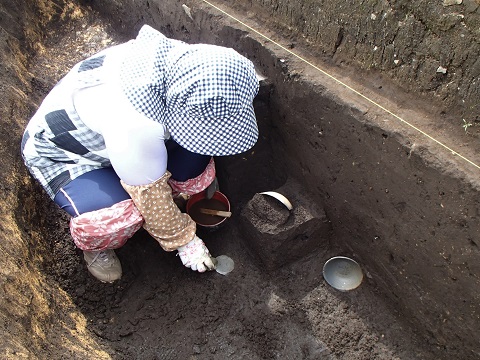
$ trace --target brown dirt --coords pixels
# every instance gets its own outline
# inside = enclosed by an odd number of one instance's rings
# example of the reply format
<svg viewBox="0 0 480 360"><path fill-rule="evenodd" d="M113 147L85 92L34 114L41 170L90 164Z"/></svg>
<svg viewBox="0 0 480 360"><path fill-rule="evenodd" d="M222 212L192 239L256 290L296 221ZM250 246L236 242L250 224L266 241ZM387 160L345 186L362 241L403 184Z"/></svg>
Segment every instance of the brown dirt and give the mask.
<svg viewBox="0 0 480 360"><path fill-rule="evenodd" d="M122 262L125 275L121 281L113 285L100 284L89 275L79 254L72 244L67 227L55 220L49 227L54 254L52 261L43 264L52 282L56 282L65 290L89 321L89 328L105 345L113 358L170 359L190 358L233 359L303 358L388 359L401 358L417 347L408 333L404 333L401 323L372 291L367 283L353 294L341 294L327 287L322 280L322 261L312 258L269 274L264 271L249 253L237 225L240 202L247 199L252 190L247 187L242 195L233 195L235 216L215 232L198 230L214 255L226 254L235 260L235 270L224 277L216 273L196 274L183 267L175 254L163 252L152 238L142 231L117 252ZM46 48L44 54L36 58L31 71L38 77L53 79L76 60L117 41L104 23L99 19L82 17L74 28L79 29L73 39L70 31L60 31ZM255 148L252 159L257 165L270 157L270 151L261 144ZM238 175L224 167L221 180ZM384 308L380 316L376 316L373 309ZM393 339L398 338L405 342L406 336L409 347ZM264 183L266 189L276 184ZM236 187L231 180L228 186ZM75 53L75 59L68 56Z"/></svg>
<svg viewBox="0 0 480 360"><path fill-rule="evenodd" d="M277 161L282 141L270 138L272 121L278 114L271 112L270 96L273 90L265 82L255 104L263 136L256 147L245 155L218 160L220 187L230 198L234 216L216 231L198 230L213 255L226 254L235 261L235 270L225 277L216 273L198 274L183 267L176 254L164 252L146 232L140 231L118 253L124 269L124 277L116 284L101 284L89 275L78 251L70 239L67 219L47 198L25 172L17 151L21 130L38 103L67 69L81 59L105 47L125 40L135 32L117 26L115 20L103 18L89 8L58 1L65 11L52 10L42 17L49 27L34 29L37 34L46 34L46 38L34 37L30 47L18 47L10 67L2 67L2 78L22 80L3 86L11 96L2 108L1 165L5 170L0 185L6 195L2 212L3 254L9 254L2 271L2 330L5 334L5 357L49 358L176 359L411 359L440 359L446 344L411 326L408 313L399 310L365 267L365 281L357 290L344 293L331 289L322 278L322 265L328 257L340 254L357 255L335 238L328 238L329 247L272 270L264 268L242 233L241 211L257 191L274 190L282 186L286 193L298 191L284 186L288 177L287 162ZM304 198L319 185L309 184L302 193ZM328 215L341 223L337 210ZM353 216L343 220L361 223L361 219ZM24 239L21 246L7 239ZM29 314L21 309L29 307L35 310ZM308 164L299 164L308 173ZM333 201L327 192L324 201ZM32 59L23 53L36 53ZM373 182L364 188L376 188ZM452 131L458 133L457 128L451 125ZM419 205L426 200L418 197ZM13 68L14 76L6 72ZM10 49L15 42L9 39Z"/></svg>

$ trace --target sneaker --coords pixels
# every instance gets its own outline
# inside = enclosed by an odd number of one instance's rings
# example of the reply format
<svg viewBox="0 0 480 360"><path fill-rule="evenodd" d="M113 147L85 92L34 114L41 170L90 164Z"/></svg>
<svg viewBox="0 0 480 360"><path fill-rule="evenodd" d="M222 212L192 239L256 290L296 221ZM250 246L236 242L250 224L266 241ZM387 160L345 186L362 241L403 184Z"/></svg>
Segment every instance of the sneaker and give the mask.
<svg viewBox="0 0 480 360"><path fill-rule="evenodd" d="M86 261L89 272L96 278L102 282L110 283L115 281L121 278L122 274L122 269L121 264L118 258L113 250L104 250L102 251L83 251L85 261Z"/></svg>

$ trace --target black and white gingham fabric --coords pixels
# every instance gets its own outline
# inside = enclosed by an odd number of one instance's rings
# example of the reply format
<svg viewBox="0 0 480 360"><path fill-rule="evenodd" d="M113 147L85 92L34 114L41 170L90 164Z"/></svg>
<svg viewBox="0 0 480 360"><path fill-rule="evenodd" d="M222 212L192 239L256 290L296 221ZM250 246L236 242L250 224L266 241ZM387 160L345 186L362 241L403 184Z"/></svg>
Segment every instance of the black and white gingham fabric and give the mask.
<svg viewBox="0 0 480 360"><path fill-rule="evenodd" d="M31 173L39 182L52 199L61 188L77 177L90 171L105 167L111 166L106 149L103 136L87 127L80 118L76 111L71 95L82 88L93 86L101 82L101 71L104 55L92 57L77 64L47 96L27 126L22 139L21 149L23 158L27 167Z"/></svg>
<svg viewBox="0 0 480 360"><path fill-rule="evenodd" d="M152 119L166 125L173 139L184 148L195 153L214 156L232 155L248 151L258 140L258 130L253 105L253 100L258 91L259 86L253 63L232 49L212 45L202 44L189 45L179 41L169 39L149 26L143 26L134 42L132 50L122 66L121 77L123 90L136 109Z"/></svg>

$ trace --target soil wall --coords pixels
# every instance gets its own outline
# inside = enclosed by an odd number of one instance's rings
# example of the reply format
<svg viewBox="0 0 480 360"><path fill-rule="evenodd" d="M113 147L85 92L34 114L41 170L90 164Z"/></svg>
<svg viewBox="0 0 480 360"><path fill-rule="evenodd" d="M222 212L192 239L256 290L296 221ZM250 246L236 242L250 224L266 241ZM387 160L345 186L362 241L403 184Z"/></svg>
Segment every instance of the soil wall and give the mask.
<svg viewBox="0 0 480 360"><path fill-rule="evenodd" d="M403 88L437 102L441 111L454 116L452 120L460 125L463 117L468 122L480 121L480 58L480 0L422 0L416 1L394 0L335 1L321 0L302 1L286 0L249 0L235 2L237 7L254 14L272 29L288 36L291 46L304 42L318 55L339 65L353 66L361 70L362 77L380 72ZM229 1L222 1L225 6Z"/></svg>
<svg viewBox="0 0 480 360"><path fill-rule="evenodd" d="M0 102L0 165L2 172L0 179L0 189L3 195L0 199L0 251L1 255L0 276L0 346L2 359L42 359L45 353L54 354L59 358L71 358L76 356L84 358L107 358L106 353L102 351L86 329L87 321L64 292L46 279L41 267L53 253L48 242L42 240L50 235L44 232L44 224L55 219L46 219L45 213L54 213L38 187L34 185L27 173L20 156L19 146L25 123L37 106L38 99L34 97L35 89L38 84L28 71L30 56L41 50L46 26L49 22L69 19L69 8L64 2L37 1L25 3L16 2L0 4L0 87L2 95Z"/></svg>

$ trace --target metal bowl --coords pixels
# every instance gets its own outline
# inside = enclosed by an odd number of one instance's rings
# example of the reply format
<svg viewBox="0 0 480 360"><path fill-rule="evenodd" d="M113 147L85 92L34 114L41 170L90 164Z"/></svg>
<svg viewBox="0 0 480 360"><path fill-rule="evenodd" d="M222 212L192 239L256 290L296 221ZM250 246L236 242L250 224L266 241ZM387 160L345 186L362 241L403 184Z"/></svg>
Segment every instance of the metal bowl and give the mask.
<svg viewBox="0 0 480 360"><path fill-rule="evenodd" d="M323 271L323 275L326 282L334 288L341 291L348 291L357 288L361 283L363 279L363 274L361 268L357 262L350 258L342 256L337 256L330 259L324 264Z"/></svg>

